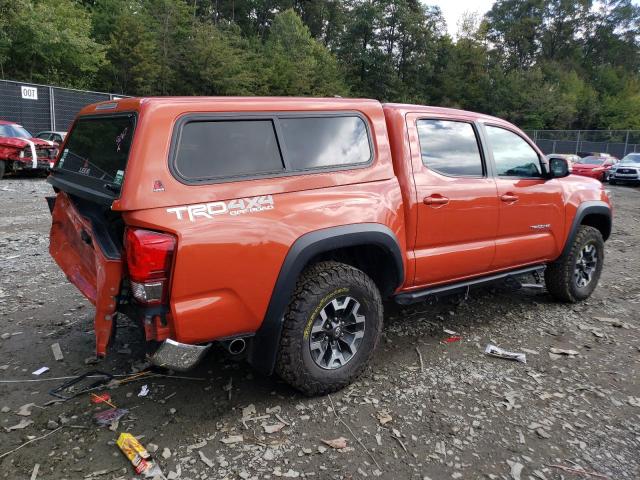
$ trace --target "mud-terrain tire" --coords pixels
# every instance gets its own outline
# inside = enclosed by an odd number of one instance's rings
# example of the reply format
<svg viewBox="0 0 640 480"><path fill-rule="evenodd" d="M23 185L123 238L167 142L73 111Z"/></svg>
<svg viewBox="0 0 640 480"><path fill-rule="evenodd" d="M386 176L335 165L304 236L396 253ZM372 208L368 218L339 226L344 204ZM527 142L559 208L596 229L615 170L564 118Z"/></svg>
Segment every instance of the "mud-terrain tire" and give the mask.
<svg viewBox="0 0 640 480"><path fill-rule="evenodd" d="M0 160L0 179L2 179L4 175L6 167L6 163L7 162Z"/></svg>
<svg viewBox="0 0 640 480"><path fill-rule="evenodd" d="M354 381L362 372L371 358L381 335L383 324L383 309L380 293L374 282L363 272L349 265L332 261L324 261L308 267L300 276L285 316L276 366L276 371L281 378L308 396L322 395L337 391Z"/></svg>
<svg viewBox="0 0 640 480"><path fill-rule="evenodd" d="M604 242L600 231L593 227L583 225L579 228L569 251L545 269L545 280L547 289L552 296L558 300L565 302L573 303L584 300L589 297L597 286L602 271L604 260Z"/></svg>

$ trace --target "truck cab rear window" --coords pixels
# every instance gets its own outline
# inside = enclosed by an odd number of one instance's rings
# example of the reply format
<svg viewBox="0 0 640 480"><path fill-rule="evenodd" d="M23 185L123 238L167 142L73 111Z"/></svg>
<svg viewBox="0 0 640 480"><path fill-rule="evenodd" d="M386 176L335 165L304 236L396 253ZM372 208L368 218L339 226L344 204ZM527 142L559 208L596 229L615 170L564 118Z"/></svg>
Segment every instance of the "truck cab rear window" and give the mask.
<svg viewBox="0 0 640 480"><path fill-rule="evenodd" d="M201 121L188 122L182 128L178 142L175 161L176 172L185 180L192 181L220 178L261 175L283 171L284 167L272 119L259 120Z"/></svg>
<svg viewBox="0 0 640 480"><path fill-rule="evenodd" d="M187 119L178 124L178 135L174 138L172 172L187 182L202 183L299 173L309 170L328 168L337 169L365 164L371 160L372 154L367 126L360 116L335 114L304 116L283 113L243 119L201 118Z"/></svg>
<svg viewBox="0 0 640 480"><path fill-rule="evenodd" d="M79 118L75 124L66 143L56 168L106 183L111 183L119 186L122 182L131 145L135 126L135 118L133 115ZM76 183L82 183L81 179Z"/></svg>

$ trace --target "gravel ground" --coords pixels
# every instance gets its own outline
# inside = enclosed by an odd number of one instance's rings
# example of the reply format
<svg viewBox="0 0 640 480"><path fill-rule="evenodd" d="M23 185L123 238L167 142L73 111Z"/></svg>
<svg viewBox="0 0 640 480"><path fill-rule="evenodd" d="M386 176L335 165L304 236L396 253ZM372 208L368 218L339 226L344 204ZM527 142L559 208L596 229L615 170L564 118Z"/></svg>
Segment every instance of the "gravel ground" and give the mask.
<svg viewBox="0 0 640 480"><path fill-rule="evenodd" d="M43 179L17 178L0 181L0 336L0 478L81 479L133 478L133 470L114 442L123 430L141 437L168 478L195 479L279 478L554 479L586 478L633 479L640 478L640 317L640 189L612 186L616 208L615 231L606 248L606 265L600 285L590 301L570 306L554 303L544 290L502 286L471 291L468 297L450 297L432 305L422 304L406 310L387 304L385 332L375 361L358 382L330 397L304 398L276 378L265 378L216 349L198 368L183 375L190 378L163 377L141 378L109 389L114 404L130 411L112 429L96 426L92 415L109 407L91 404L87 395L53 405L48 390L61 383L50 378L75 375L95 368L114 374L128 374L144 367L141 336L133 325L121 324L111 356L96 366L85 363L93 354L92 307L65 278L47 254L50 217L43 197L51 191ZM483 351L488 342L528 355L526 364L484 356ZM65 359L56 362L50 347L58 342ZM445 329L457 332L462 340L448 344ZM574 350L576 355L552 355L551 348ZM44 365L51 369L38 377L31 373ZM344 438L335 446L347 446L338 450L324 442ZM35 441L10 454L2 455L30 440ZM144 384L150 391L146 397L137 396Z"/></svg>

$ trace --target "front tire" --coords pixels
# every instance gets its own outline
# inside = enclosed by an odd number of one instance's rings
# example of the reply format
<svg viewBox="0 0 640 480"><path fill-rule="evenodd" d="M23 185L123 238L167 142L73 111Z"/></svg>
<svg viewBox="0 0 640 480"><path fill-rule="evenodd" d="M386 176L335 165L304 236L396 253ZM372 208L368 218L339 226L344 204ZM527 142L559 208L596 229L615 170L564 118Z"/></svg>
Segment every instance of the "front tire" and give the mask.
<svg viewBox="0 0 640 480"><path fill-rule="evenodd" d="M615 185L617 184L616 180L609 178L608 184L609 183L611 185Z"/></svg>
<svg viewBox="0 0 640 480"><path fill-rule="evenodd" d="M4 175L6 167L6 162L4 161L0 161L0 179L2 179Z"/></svg>
<svg viewBox="0 0 640 480"><path fill-rule="evenodd" d="M381 335L383 323L383 309L380 294L374 282L364 272L349 265L327 260L308 267L299 278L294 294L286 312L275 371L289 384L309 396L324 395L341 389L355 380L362 372L371 358Z"/></svg>
<svg viewBox="0 0 640 480"><path fill-rule="evenodd" d="M545 271L545 280L547 289L552 296L560 301L572 303L584 300L590 296L598 284L604 261L604 242L600 231L593 227L581 225L578 230L570 250L555 262L549 265Z"/></svg>

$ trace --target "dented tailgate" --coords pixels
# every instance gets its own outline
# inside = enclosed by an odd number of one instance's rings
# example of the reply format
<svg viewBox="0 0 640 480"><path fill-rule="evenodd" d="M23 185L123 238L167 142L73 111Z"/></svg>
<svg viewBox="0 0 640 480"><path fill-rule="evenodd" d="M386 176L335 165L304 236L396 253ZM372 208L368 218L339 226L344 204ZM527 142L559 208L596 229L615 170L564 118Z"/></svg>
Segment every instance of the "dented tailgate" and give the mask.
<svg viewBox="0 0 640 480"><path fill-rule="evenodd" d="M52 224L50 236L50 253L69 280L89 299L96 309L95 318L96 354L101 357L105 355L111 336L122 274L121 252L103 231L105 227L97 217L92 217L92 211L84 211L63 192L58 192L52 214Z"/></svg>

